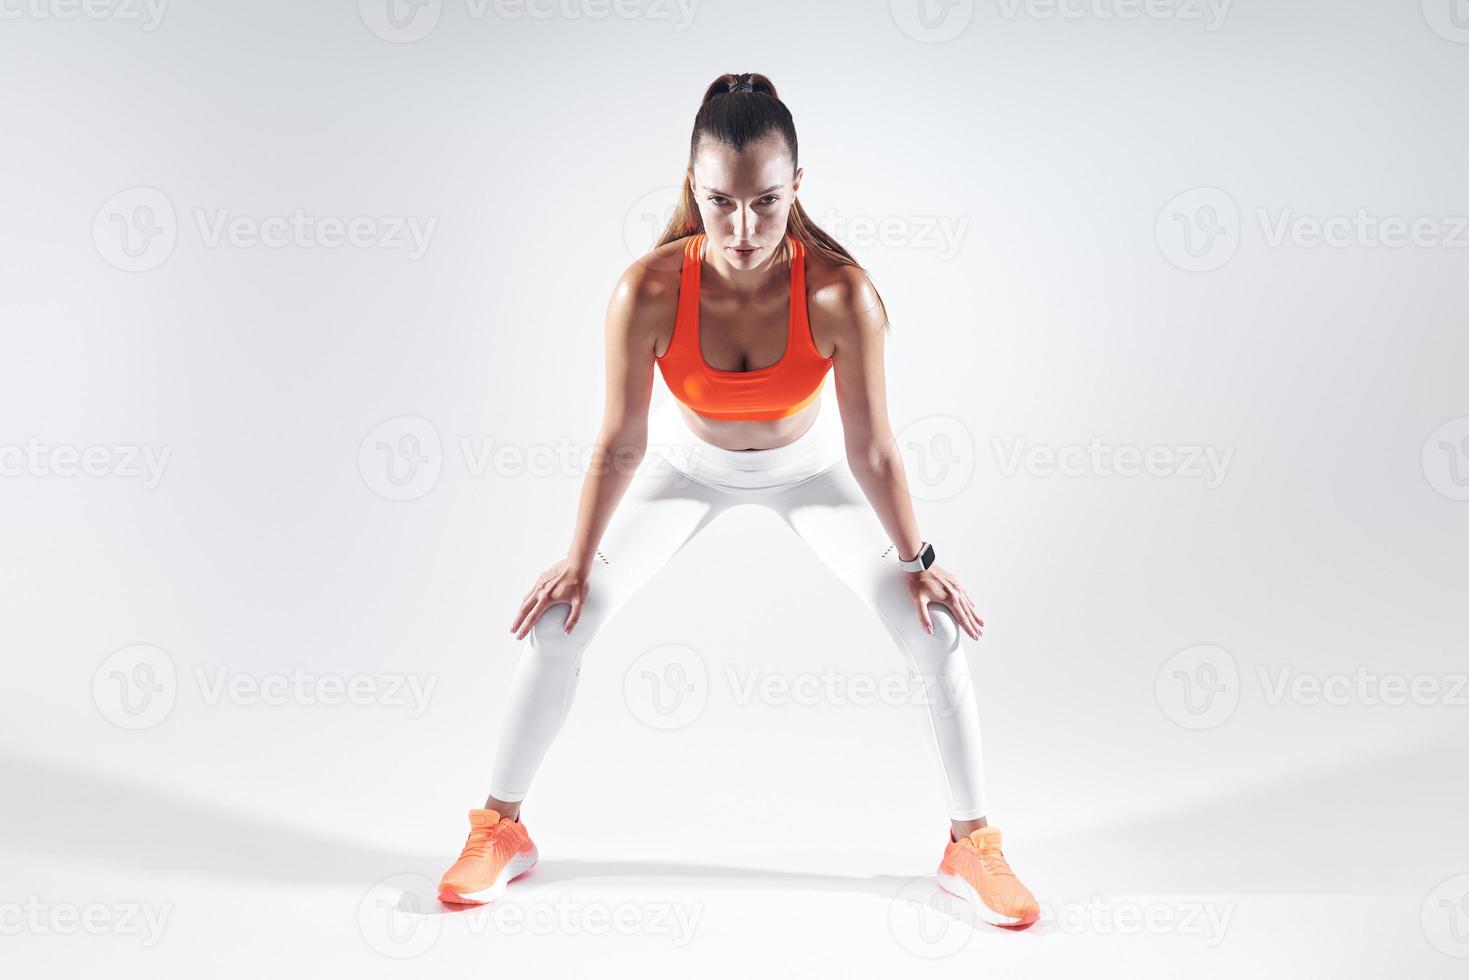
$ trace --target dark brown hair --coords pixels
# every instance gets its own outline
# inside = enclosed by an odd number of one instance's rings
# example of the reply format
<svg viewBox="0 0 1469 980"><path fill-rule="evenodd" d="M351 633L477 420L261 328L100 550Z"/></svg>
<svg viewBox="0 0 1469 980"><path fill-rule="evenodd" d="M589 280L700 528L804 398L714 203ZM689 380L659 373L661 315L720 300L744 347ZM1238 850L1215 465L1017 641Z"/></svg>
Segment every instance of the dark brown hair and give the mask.
<svg viewBox="0 0 1469 980"><path fill-rule="evenodd" d="M798 166L798 141L791 113L779 97L773 84L766 76L757 73L727 74L720 76L706 89L694 122L690 143L688 170L692 170L699 145L704 138L728 145L738 152L773 133L779 135L788 148L792 159L793 173ZM813 221L796 199L788 214L787 233L801 241L809 255L814 253L833 263L852 266L867 272L842 245ZM702 220L693 192L689 174L686 170L680 196L670 220L657 242L657 247L704 230ZM882 308L885 329L891 328L880 293L877 301Z"/></svg>

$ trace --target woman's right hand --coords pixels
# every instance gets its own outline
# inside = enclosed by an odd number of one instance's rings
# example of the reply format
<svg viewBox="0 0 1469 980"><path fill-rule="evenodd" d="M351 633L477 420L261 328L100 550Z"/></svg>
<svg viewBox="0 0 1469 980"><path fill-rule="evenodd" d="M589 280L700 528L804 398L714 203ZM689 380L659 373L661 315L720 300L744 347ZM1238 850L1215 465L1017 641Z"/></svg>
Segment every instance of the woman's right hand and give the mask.
<svg viewBox="0 0 1469 980"><path fill-rule="evenodd" d="M567 558L558 561L542 573L535 584L523 599L518 613L510 628L517 640L523 639L548 607L559 602L569 603L571 607L564 629L565 634L570 634L579 617L588 589L588 575Z"/></svg>

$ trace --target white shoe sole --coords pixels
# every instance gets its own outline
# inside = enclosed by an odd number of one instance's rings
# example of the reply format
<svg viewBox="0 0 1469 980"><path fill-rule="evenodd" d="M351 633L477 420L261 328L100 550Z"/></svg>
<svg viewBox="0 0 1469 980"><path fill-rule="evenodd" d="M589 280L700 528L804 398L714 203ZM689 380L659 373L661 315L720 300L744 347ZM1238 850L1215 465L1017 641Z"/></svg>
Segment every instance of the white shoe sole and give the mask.
<svg viewBox="0 0 1469 980"><path fill-rule="evenodd" d="M1020 924L1026 920L1019 917L1006 916L998 913L986 905L974 887L966 879L940 870L937 876L940 887L944 890L968 901L977 917L988 924L999 926L1011 926Z"/></svg>
<svg viewBox="0 0 1469 980"><path fill-rule="evenodd" d="M500 897L510 881L530 870L538 862L538 850L533 843L530 850L516 855L507 863L493 884L486 889L461 894L447 888L441 889L439 897L462 904L484 904Z"/></svg>

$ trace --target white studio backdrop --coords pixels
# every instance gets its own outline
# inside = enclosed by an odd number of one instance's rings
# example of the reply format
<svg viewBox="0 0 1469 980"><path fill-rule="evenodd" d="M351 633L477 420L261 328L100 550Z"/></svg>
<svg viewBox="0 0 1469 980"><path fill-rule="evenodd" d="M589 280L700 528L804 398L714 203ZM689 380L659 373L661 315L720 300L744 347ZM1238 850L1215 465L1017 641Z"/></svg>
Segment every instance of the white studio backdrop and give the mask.
<svg viewBox="0 0 1469 980"><path fill-rule="evenodd" d="M1261 971L1450 975L1469 953L1464 602L1469 538L1469 341L1466 336L1469 9L1461 2L998 0L991 2L254 2L0 0L0 215L0 617L4 617L2 939L34 973L106 965L130 975L341 968L384 976L399 967L353 923L361 896L389 875L437 876L463 841L464 809L482 802L506 685L522 648L506 630L535 574L564 553L603 396L602 319L612 285L667 217L703 87L724 71L765 73L792 109L801 139L802 204L869 269L892 314L887 386L922 529L975 597L988 631L968 648L982 716L989 797L1013 864L1044 901L1147 894L1174 910L1205 899L1236 916L1225 938L977 934L967 950L914 950L881 925L797 905L769 935L798 947L817 936L859 967L973 970L972 954L1027 974L1098 967L1091 939L1141 973ZM629 855L693 866L677 887L697 894L704 863L809 869L815 885L876 906L937 863L946 822L918 705L881 693L905 667L876 622L772 516L741 510L720 518L622 611L588 651L575 706L525 806L553 888L574 893ZM172 916L149 945L121 927L70 936L27 904L139 903ZM698 670L699 707L670 722L630 678L670 649ZM685 948L697 971L732 976L743 939L738 901ZM624 963L625 948L576 936L515 964ZM422 956L484 961L474 937L456 934ZM792 954L808 975L839 972L807 951Z"/></svg>

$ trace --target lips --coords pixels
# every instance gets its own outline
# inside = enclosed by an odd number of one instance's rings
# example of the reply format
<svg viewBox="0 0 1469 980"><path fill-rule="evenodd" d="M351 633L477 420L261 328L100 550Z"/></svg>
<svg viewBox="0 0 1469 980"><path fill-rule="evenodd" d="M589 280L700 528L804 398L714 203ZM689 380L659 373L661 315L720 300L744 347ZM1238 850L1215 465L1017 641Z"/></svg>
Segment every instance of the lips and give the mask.
<svg viewBox="0 0 1469 980"><path fill-rule="evenodd" d="M742 257L746 257L753 254L759 250L759 248L754 246L750 247L730 247L729 250Z"/></svg>

